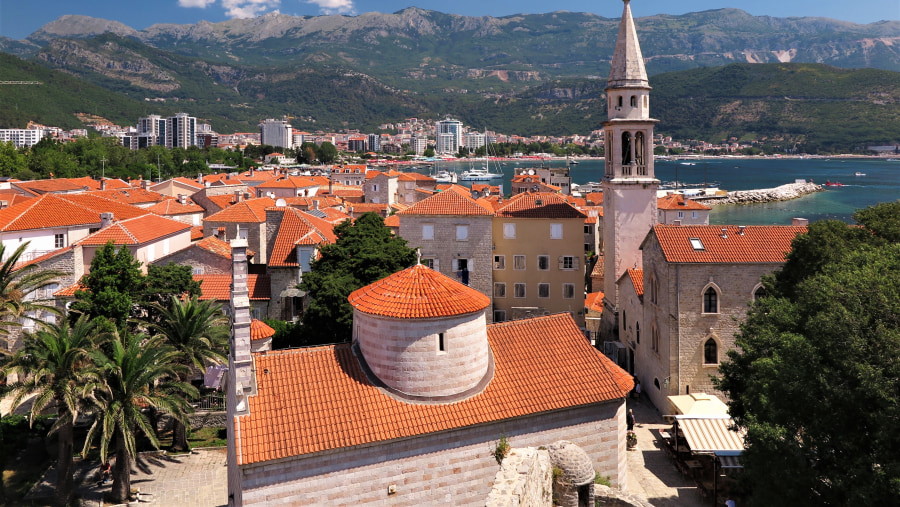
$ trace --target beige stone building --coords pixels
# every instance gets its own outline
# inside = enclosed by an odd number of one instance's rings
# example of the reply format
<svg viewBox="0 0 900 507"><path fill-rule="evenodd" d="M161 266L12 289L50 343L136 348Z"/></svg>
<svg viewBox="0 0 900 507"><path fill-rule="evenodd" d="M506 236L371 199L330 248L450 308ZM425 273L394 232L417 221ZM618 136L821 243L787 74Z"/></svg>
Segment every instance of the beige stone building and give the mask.
<svg viewBox="0 0 900 507"><path fill-rule="evenodd" d="M703 204L685 197L681 194L677 193L673 193L657 199L658 223L663 224L686 225L709 225L709 215L711 208Z"/></svg>
<svg viewBox="0 0 900 507"><path fill-rule="evenodd" d="M642 389L658 408L667 407L666 396L702 392L720 395L713 386L709 376L717 374L719 364L725 357L725 351L735 348L735 336L752 300L761 295L761 279L781 267L795 237L807 229L802 226L685 226L658 225L651 230L643 244L643 311L637 303L624 306L619 335L634 356L634 372L642 385ZM628 286L637 286L637 277L621 277L620 294L629 294Z"/></svg>
<svg viewBox="0 0 900 507"><path fill-rule="evenodd" d="M493 306L494 320L499 322L552 313L570 312L579 327L584 327L585 259L583 247L585 215L565 200L565 196L554 193L522 193L514 196L497 209L492 228Z"/></svg>
<svg viewBox="0 0 900 507"><path fill-rule="evenodd" d="M276 201L267 197L253 199L242 199L237 202L206 218L203 223L203 233L204 237L215 235L221 240L242 239L247 240L250 247L256 253L253 263L264 264L268 263L268 242L266 222L266 208L274 206Z"/></svg>
<svg viewBox="0 0 900 507"><path fill-rule="evenodd" d="M492 257L493 253L492 232L493 211L489 205L472 199L469 189L454 185L449 188L423 200L398 213L399 221L399 236L407 241L408 247L420 249L423 264L471 287L488 297L492 296Z"/></svg>

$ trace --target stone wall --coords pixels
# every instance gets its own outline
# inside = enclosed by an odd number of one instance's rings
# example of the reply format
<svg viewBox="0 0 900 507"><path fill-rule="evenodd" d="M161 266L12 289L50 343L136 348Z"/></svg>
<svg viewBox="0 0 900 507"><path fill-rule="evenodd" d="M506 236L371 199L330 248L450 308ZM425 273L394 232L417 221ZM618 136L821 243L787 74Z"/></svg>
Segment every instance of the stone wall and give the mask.
<svg viewBox="0 0 900 507"><path fill-rule="evenodd" d="M212 412L206 411L199 411L188 415L191 430L210 427L220 427L224 428L226 425L226 412L222 411L216 411ZM157 431L167 431L172 429L174 420L170 414L161 414L157 421Z"/></svg>
<svg viewBox="0 0 900 507"><path fill-rule="evenodd" d="M202 248L194 246L189 247L172 253L172 254L162 257L151 263L155 265L164 266L171 262L180 265L187 265L193 268L202 268L202 274L230 274L231 270L231 259L211 252Z"/></svg>
<svg viewBox="0 0 900 507"><path fill-rule="evenodd" d="M485 507L549 507L552 503L552 468L548 451L531 448L517 448L511 450L502 463L500 471L495 475L493 487L485 503Z"/></svg>
<svg viewBox="0 0 900 507"><path fill-rule="evenodd" d="M491 491L498 468L493 452L501 435L505 435L512 447L539 447L565 438L582 447L592 459L595 470L623 488L627 481L624 430L625 399L605 403L491 423L401 440L322 452L274 462L257 463L241 467L242 499L244 505L357 505L372 504L398 506L445 505L482 506Z"/></svg>

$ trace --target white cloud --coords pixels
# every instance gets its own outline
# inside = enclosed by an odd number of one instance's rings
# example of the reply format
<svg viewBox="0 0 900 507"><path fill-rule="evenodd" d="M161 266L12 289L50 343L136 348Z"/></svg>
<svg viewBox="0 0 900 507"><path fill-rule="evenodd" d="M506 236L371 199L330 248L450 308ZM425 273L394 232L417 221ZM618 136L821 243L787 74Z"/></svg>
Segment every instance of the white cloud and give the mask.
<svg viewBox="0 0 900 507"><path fill-rule="evenodd" d="M324 14L355 14L355 7L352 0L306 0L304 2L318 6L321 13Z"/></svg>
<svg viewBox="0 0 900 507"><path fill-rule="evenodd" d="M193 8L205 8L215 2L215 0L178 0L178 4L180 7Z"/></svg>
<svg viewBox="0 0 900 507"><path fill-rule="evenodd" d="M232 18L253 18L267 11L278 8L280 4L280 0L222 0L222 5L226 10L226 15ZM188 0L191 1L207 1L205 0Z"/></svg>

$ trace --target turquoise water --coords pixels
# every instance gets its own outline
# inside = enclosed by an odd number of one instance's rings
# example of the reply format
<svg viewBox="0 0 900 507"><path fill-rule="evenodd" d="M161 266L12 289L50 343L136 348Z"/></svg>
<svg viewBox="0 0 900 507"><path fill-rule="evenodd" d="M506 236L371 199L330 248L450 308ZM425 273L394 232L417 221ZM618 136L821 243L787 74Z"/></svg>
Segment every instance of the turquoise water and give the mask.
<svg viewBox="0 0 900 507"><path fill-rule="evenodd" d="M728 191L770 188L793 182L797 179L811 180L821 184L828 180L842 182L844 187L829 187L826 191L808 195L795 200L760 204L714 206L710 218L710 224L754 225L789 224L794 216L811 220L836 219L852 223L851 216L855 210L876 204L900 199L900 161L890 161L883 159L709 159L692 161L696 165L685 165L680 161L656 161L656 176L663 182L671 182L678 178L679 183L701 185L704 181L717 183L721 189ZM573 183L600 182L603 172L603 160L581 160L578 165L572 166L571 174ZM520 167L537 166L537 161L503 162L503 193L509 193L510 181L517 163ZM467 163L441 164L441 168L459 172L469 168ZM555 161L551 164L562 166L565 162ZM856 172L865 173L865 176L854 176ZM430 169L424 168L420 172L428 173ZM492 183L496 185L502 180L496 179Z"/></svg>

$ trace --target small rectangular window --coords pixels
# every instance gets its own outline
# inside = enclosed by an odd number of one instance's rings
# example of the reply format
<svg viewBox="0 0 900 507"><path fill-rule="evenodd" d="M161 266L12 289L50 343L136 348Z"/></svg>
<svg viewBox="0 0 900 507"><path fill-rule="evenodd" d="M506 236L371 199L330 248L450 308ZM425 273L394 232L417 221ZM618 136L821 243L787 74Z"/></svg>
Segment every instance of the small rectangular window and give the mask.
<svg viewBox="0 0 900 507"><path fill-rule="evenodd" d="M203 275L204 273L204 267L202 266L194 266L192 270L192 274L197 275Z"/></svg>
<svg viewBox="0 0 900 507"><path fill-rule="evenodd" d="M705 250L705 248L700 238L689 238L690 243L694 250Z"/></svg>
<svg viewBox="0 0 900 507"><path fill-rule="evenodd" d="M422 240L434 240L434 224L423 224L422 229Z"/></svg>
<svg viewBox="0 0 900 507"><path fill-rule="evenodd" d="M539 256L538 257L538 269L541 270L549 270L549 256L541 255Z"/></svg>
<svg viewBox="0 0 900 507"><path fill-rule="evenodd" d="M493 297L498 298L506 298L506 283L500 282L495 282L494 284Z"/></svg>
<svg viewBox="0 0 900 507"><path fill-rule="evenodd" d="M505 269L505 255L495 255L494 258L494 269L497 270L501 270Z"/></svg>
<svg viewBox="0 0 900 507"><path fill-rule="evenodd" d="M567 284L563 284L563 298L567 299L571 299L574 298L575 291L575 287L574 284L570 284L566 283Z"/></svg>
<svg viewBox="0 0 900 507"><path fill-rule="evenodd" d="M503 237L506 239L515 239L516 235L516 223L503 223Z"/></svg>
<svg viewBox="0 0 900 507"><path fill-rule="evenodd" d="M697 211L693 211L692 214L692 219L697 219L698 217L698 213Z"/></svg>
<svg viewBox="0 0 900 507"><path fill-rule="evenodd" d="M446 352L444 333L439 333L438 336L438 351L441 352Z"/></svg>
<svg viewBox="0 0 900 507"><path fill-rule="evenodd" d="M561 256L560 259L559 269L564 270L573 270L577 268L577 259L573 256Z"/></svg>
<svg viewBox="0 0 900 507"><path fill-rule="evenodd" d="M590 225L584 225L584 233L586 234L590 234L592 233L592 229Z"/></svg>
<svg viewBox="0 0 900 507"><path fill-rule="evenodd" d="M551 239L563 239L563 224L559 223L550 223L551 227L550 236Z"/></svg>
<svg viewBox="0 0 900 507"><path fill-rule="evenodd" d="M238 225L237 228L237 238L240 239L248 239L249 228L248 226L244 226Z"/></svg>
<svg viewBox="0 0 900 507"><path fill-rule="evenodd" d="M434 265L434 261L436 261L432 258L422 258L421 260L421 264L428 267L432 269L435 269Z"/></svg>
<svg viewBox="0 0 900 507"><path fill-rule="evenodd" d="M504 322L506 319L506 311L502 310L494 310L493 315L493 321L496 322Z"/></svg>
<svg viewBox="0 0 900 507"><path fill-rule="evenodd" d="M538 298L549 298L550 292L550 283L538 283Z"/></svg>
<svg viewBox="0 0 900 507"><path fill-rule="evenodd" d="M456 239L459 241L467 241L468 237L468 225L456 225Z"/></svg>
<svg viewBox="0 0 900 507"><path fill-rule="evenodd" d="M54 240L55 248L63 248L65 245L65 235L63 234L55 234L54 236Z"/></svg>
<svg viewBox="0 0 900 507"><path fill-rule="evenodd" d="M523 255L514 255L514 270L522 270L526 269L526 257Z"/></svg>
<svg viewBox="0 0 900 507"><path fill-rule="evenodd" d="M515 283L514 288L514 298L526 298L526 283Z"/></svg>
<svg viewBox="0 0 900 507"><path fill-rule="evenodd" d="M684 212L682 211L678 211L677 214L678 218L684 218Z"/></svg>

